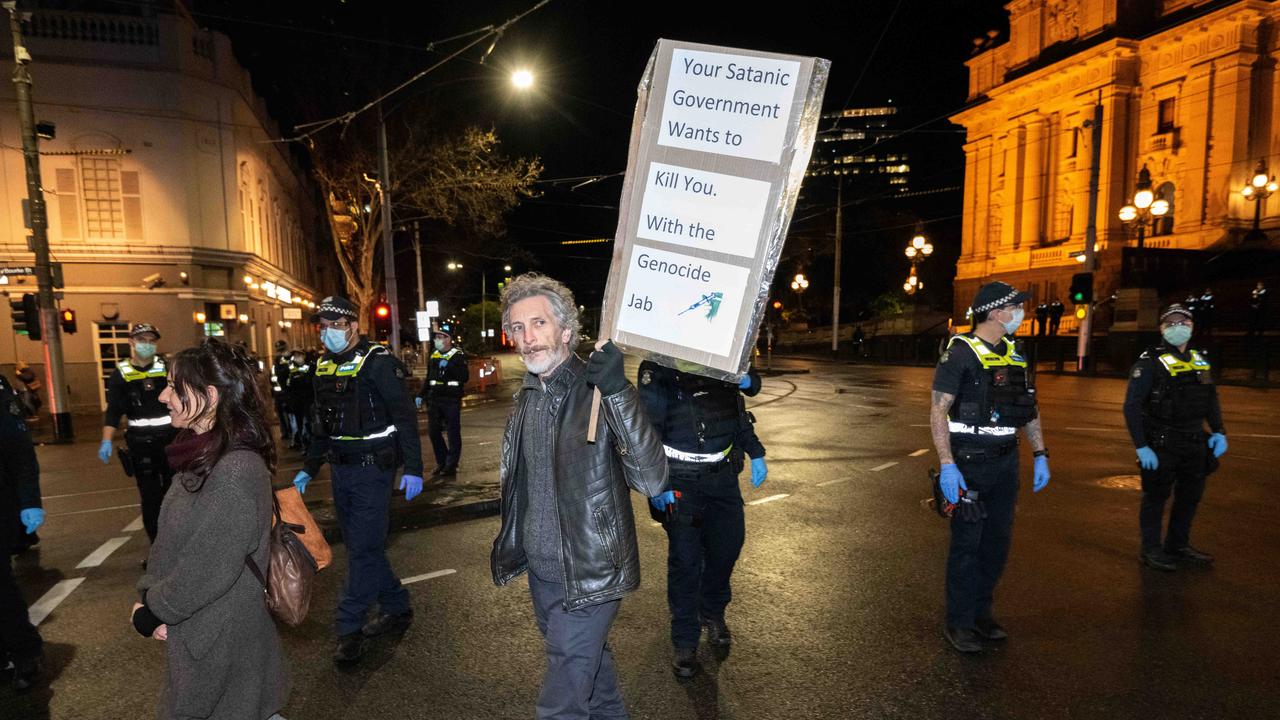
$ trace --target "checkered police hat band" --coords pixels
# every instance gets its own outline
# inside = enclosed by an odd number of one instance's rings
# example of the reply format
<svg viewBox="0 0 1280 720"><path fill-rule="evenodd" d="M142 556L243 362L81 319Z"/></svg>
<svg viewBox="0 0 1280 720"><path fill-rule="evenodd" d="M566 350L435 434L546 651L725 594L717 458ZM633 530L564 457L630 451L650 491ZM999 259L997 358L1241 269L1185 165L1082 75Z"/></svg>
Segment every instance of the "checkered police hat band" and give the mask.
<svg viewBox="0 0 1280 720"><path fill-rule="evenodd" d="M317 310L316 314L320 314L328 312L342 316L353 318L357 318L357 314L346 308L326 303L322 303Z"/></svg>
<svg viewBox="0 0 1280 720"><path fill-rule="evenodd" d="M974 313L986 312L1003 306L1010 303L1019 295L1019 291L1012 288L1010 292L1001 298L987 303L983 305L972 308Z"/></svg>

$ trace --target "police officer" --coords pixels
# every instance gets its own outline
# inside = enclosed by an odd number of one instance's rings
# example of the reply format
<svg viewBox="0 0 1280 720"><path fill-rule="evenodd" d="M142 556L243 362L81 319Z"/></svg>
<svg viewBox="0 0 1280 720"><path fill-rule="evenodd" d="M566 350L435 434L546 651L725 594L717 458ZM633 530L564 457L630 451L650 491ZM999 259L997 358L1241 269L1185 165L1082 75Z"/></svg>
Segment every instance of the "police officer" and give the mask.
<svg viewBox="0 0 1280 720"><path fill-rule="evenodd" d="M454 346L454 327L443 322L433 333L433 350L428 362L427 378L416 401L419 408L426 402L428 418L428 432L433 448L437 466L431 473L431 477L448 477L456 475L461 449L460 415L461 403L469 377L467 357L462 350Z"/></svg>
<svg viewBox="0 0 1280 720"><path fill-rule="evenodd" d="M1049 335L1054 336L1058 336L1061 319L1064 313L1064 305L1055 297L1050 304L1049 309Z"/></svg>
<svg viewBox="0 0 1280 720"><path fill-rule="evenodd" d="M26 534L34 534L44 521L45 514L42 508L37 457L24 420L24 413L17 394L6 378L0 375L0 459L0 513L7 531L10 518L19 517ZM12 683L18 691L29 690L36 682L41 671L42 638L29 620L27 605L17 585L9 558L10 546L16 539L14 533L4 531L0 536L0 668L10 662L14 665Z"/></svg>
<svg viewBox="0 0 1280 720"><path fill-rule="evenodd" d="M731 598L730 578L744 541L743 499L737 481L747 455L751 458L752 484L758 488L768 475L764 449L753 428L754 418L746 411L742 393L752 397L760 391L761 379L752 368L737 384L697 374L706 368L681 361L676 371L648 360L640 364L638 388L649 418L661 437L668 460L671 491L650 500L659 514L674 503L675 514L663 523L668 536L668 601L671 614L671 636L674 649L672 668L676 677L692 677L701 669L696 650L704 625L709 643L723 648L731 644L731 635L723 614ZM673 493L680 493L676 504Z"/></svg>
<svg viewBox="0 0 1280 720"><path fill-rule="evenodd" d="M301 493L326 460L330 465L333 497L348 556L348 574L336 612L337 645L333 660L343 664L355 663L363 653L363 637L407 630L413 615L409 597L393 570L385 553L390 496L398 467L405 467L399 486L409 501L420 493L423 485L421 449L414 406L405 387L406 367L385 348L360 335L357 307L345 298L332 296L323 299L311 321L319 325L321 341L326 351L318 360L314 371L313 438L303 466L293 481ZM377 602L380 611L366 623L369 610Z"/></svg>
<svg viewBox="0 0 1280 720"><path fill-rule="evenodd" d="M1035 309L1035 330L1034 334L1038 336L1044 336L1047 331L1047 326L1050 309L1049 305L1045 302L1040 302Z"/></svg>
<svg viewBox="0 0 1280 720"><path fill-rule="evenodd" d="M290 447L295 449L308 447L310 443L310 415L315 395L313 382L314 364L308 360L306 352L300 348L296 348L290 353L284 390L290 429Z"/></svg>
<svg viewBox="0 0 1280 720"><path fill-rule="evenodd" d="M291 437L293 430L289 419L288 400L286 389L288 379L291 356L288 350L288 343L283 340L277 340L273 345L275 354L272 360L271 371L270 375L272 396L281 430L281 438Z"/></svg>
<svg viewBox="0 0 1280 720"><path fill-rule="evenodd" d="M1139 519L1142 546L1140 559L1146 566L1167 571L1177 570L1178 560L1206 565L1213 562L1213 556L1189 546L1190 527L1203 492L1207 475L1217 466L1217 458L1227 451L1227 444L1216 387L1212 382L1210 362L1204 353L1187 347L1194 328L1192 311L1176 302L1163 310L1160 316L1162 343L1143 352L1131 371L1123 412L1136 450L1141 471L1142 491ZM1173 500L1168 527L1162 543L1161 534L1164 506L1171 493ZM1212 433L1206 436L1206 424Z"/></svg>
<svg viewBox="0 0 1280 720"><path fill-rule="evenodd" d="M991 282L980 288L971 306L973 329L954 336L940 359L933 382L930 427L941 465L940 485L947 502L958 503L962 493L986 512L957 513L951 519L951 539L946 571L946 617L943 636L961 653L981 652L982 640L997 641L1007 638L1007 632L995 621L992 610L994 589L1002 573L1008 554L1019 482L1018 431L1021 427L1034 454L1033 491L1045 488L1051 476L1037 406L1032 371L1010 338L1025 317L1022 305L1029 295L1001 282Z"/></svg>
<svg viewBox="0 0 1280 720"><path fill-rule="evenodd" d="M167 385L167 369L164 359L157 355L157 343L161 336L157 328L147 323L137 323L132 326L129 341L131 352L130 358L118 361L106 384L107 406L98 457L106 465L110 460L115 432L122 416L128 419L125 435L126 448L120 448L119 454L125 473L133 477L139 489L143 522L149 539L154 543L160 507L174 475L164 450L177 434L171 423L168 407L158 398Z"/></svg>

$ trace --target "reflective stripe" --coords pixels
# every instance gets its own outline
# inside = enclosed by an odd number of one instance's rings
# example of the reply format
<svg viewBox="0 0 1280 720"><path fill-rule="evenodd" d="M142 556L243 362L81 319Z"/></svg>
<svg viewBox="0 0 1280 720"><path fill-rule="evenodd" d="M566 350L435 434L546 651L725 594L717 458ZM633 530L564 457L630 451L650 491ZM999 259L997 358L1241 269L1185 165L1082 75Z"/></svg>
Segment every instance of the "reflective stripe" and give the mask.
<svg viewBox="0 0 1280 720"><path fill-rule="evenodd" d="M171 416L167 416L153 418L129 419L127 423L128 427L145 427L162 426L171 424Z"/></svg>
<svg viewBox="0 0 1280 720"><path fill-rule="evenodd" d="M447 360L451 358L460 351L459 348L452 348L447 354L442 354L438 351L434 351L430 357L432 360L443 359Z"/></svg>
<svg viewBox="0 0 1280 720"><path fill-rule="evenodd" d="M1018 428L1002 426L984 427L970 425L952 420L948 422L948 429L952 433L997 436L1006 436L1016 434Z"/></svg>
<svg viewBox="0 0 1280 720"><path fill-rule="evenodd" d="M145 379L149 377L164 377L168 374L164 361L158 357L155 358L151 367L145 371L137 369L128 359L122 360L117 363L117 367L126 382L130 382Z"/></svg>
<svg viewBox="0 0 1280 720"><path fill-rule="evenodd" d="M1006 349L1006 355L999 355L989 349L980 338L959 334L954 336L948 344L948 348L958 340L965 342L973 351L984 369L1009 366L1027 367L1027 361L1016 353L1014 344L1007 337L1003 338Z"/></svg>
<svg viewBox="0 0 1280 720"><path fill-rule="evenodd" d="M727 457L732 449L732 445L721 452L702 454L684 452L664 445L664 451L667 457L685 462L696 463L713 463L718 462Z"/></svg>
<svg viewBox="0 0 1280 720"><path fill-rule="evenodd" d="M446 381L430 380L429 383L430 386L442 385L453 386L458 386L462 384L457 381Z"/></svg>
<svg viewBox="0 0 1280 720"><path fill-rule="evenodd" d="M1171 376L1176 376L1180 373L1206 371L1210 369L1210 363L1195 350L1190 350L1191 357L1189 361L1181 360L1171 353L1164 353L1157 358Z"/></svg>
<svg viewBox="0 0 1280 720"><path fill-rule="evenodd" d="M360 437L346 436L335 436L331 437L332 440L349 441L355 441L376 439L386 437L396 432L396 427L392 425L377 433Z"/></svg>
<svg viewBox="0 0 1280 720"><path fill-rule="evenodd" d="M381 346L373 346L368 353L363 355L357 354L351 360L339 365L330 359L324 358L318 361L315 372L317 376L335 375L341 377L356 376L367 359L375 354L386 353L386 349Z"/></svg>

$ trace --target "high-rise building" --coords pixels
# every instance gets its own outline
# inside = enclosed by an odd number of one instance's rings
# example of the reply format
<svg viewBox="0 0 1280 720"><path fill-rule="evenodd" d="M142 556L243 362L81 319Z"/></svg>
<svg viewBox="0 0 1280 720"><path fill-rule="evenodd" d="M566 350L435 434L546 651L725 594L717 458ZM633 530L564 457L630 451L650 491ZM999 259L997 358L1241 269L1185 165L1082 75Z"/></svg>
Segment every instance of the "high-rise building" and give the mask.
<svg viewBox="0 0 1280 720"><path fill-rule="evenodd" d="M823 115L807 173L810 178L844 177L847 189L854 188L859 195L882 193L894 194L907 191L910 168L908 153L895 140L895 135L901 131L897 126L898 108L891 105L878 107L850 108Z"/></svg>

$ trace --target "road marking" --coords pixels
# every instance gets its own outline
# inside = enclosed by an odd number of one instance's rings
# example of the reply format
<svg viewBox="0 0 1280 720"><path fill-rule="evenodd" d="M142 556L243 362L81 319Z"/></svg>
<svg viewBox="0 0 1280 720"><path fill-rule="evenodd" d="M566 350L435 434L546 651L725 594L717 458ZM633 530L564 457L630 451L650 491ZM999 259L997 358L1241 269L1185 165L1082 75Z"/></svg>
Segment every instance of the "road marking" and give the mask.
<svg viewBox="0 0 1280 720"><path fill-rule="evenodd" d="M474 444L478 446L483 446L493 444L497 441L485 441L479 442Z"/></svg>
<svg viewBox="0 0 1280 720"><path fill-rule="evenodd" d="M80 569L100 566L111 554L131 539L131 536L113 538L105 542L97 549L79 563L75 568Z"/></svg>
<svg viewBox="0 0 1280 720"><path fill-rule="evenodd" d="M81 577L61 581L56 584L29 608L28 612L29 620L33 625L38 625L44 621L53 610L86 579Z"/></svg>
<svg viewBox="0 0 1280 720"><path fill-rule="evenodd" d="M1268 434L1246 434L1240 433L1238 434L1232 434L1232 437L1243 437L1267 439L1280 439L1280 435Z"/></svg>
<svg viewBox="0 0 1280 720"><path fill-rule="evenodd" d="M137 516L131 523L122 529L121 532L129 533L132 532L136 532L144 528L143 519L141 515Z"/></svg>
<svg viewBox="0 0 1280 720"><path fill-rule="evenodd" d="M894 466L898 464L897 460L885 463L870 469L873 472L879 472Z"/></svg>
<svg viewBox="0 0 1280 720"><path fill-rule="evenodd" d="M47 500L69 498L90 495L102 494L135 490L137 486L128 486L126 487L114 488L110 489L55 495L48 495L42 496L42 500Z"/></svg>
<svg viewBox="0 0 1280 720"><path fill-rule="evenodd" d="M821 482L815 484L816 487L823 487L831 485L840 483L847 482L854 479L854 477L849 477L839 478L835 479Z"/></svg>
<svg viewBox="0 0 1280 720"><path fill-rule="evenodd" d="M918 457L926 454L930 451L927 449L919 449L909 454L909 457Z"/></svg>
<svg viewBox="0 0 1280 720"><path fill-rule="evenodd" d="M401 584L405 585L431 579L456 573L456 569L446 569L406 578L401 580Z"/></svg>
<svg viewBox="0 0 1280 720"><path fill-rule="evenodd" d="M789 494L778 494L749 502L748 505L758 505L769 502L786 498L790 496Z"/></svg>
<svg viewBox="0 0 1280 720"><path fill-rule="evenodd" d="M47 516L52 517L74 515L84 514L107 511L134 508L139 508L141 504L136 504L123 505L77 511L73 511L60 513L51 513Z"/></svg>
<svg viewBox="0 0 1280 720"><path fill-rule="evenodd" d="M1091 427L1067 427L1063 428L1068 431L1100 432L1115 432L1125 430L1125 428L1118 427L1098 426Z"/></svg>
<svg viewBox="0 0 1280 720"><path fill-rule="evenodd" d="M932 427L928 424L912 424L908 426L910 427L917 428L925 428Z"/></svg>

